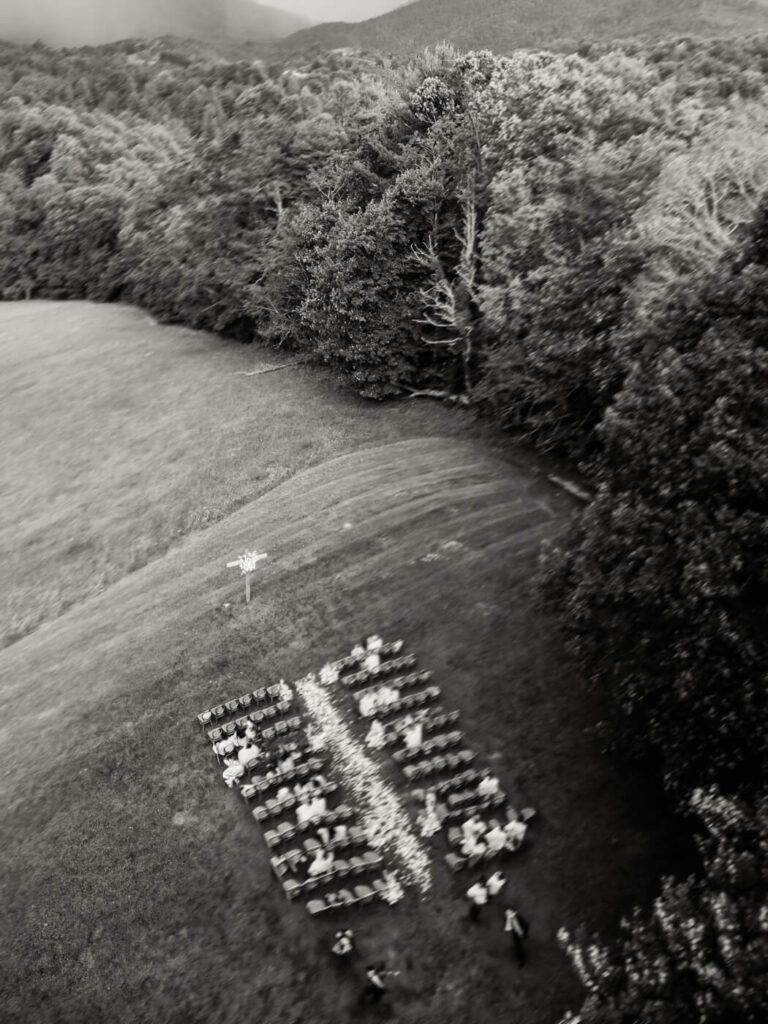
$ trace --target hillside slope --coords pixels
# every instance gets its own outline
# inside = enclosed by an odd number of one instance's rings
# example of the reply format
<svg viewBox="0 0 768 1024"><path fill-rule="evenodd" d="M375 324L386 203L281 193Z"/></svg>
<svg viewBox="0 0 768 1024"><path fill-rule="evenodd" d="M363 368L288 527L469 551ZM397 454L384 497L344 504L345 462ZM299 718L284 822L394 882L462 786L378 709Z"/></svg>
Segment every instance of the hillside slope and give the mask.
<svg viewBox="0 0 768 1024"><path fill-rule="evenodd" d="M301 31L280 42L285 49L329 49L346 46L382 51L402 55L417 52L427 46L447 41L461 50L484 49L506 54L520 47L571 47L584 38L657 40L677 35L720 36L762 31L768 29L768 9L764 4L747 0L559 0L479 0L471 5L462 0L418 0L383 16L356 24L325 24Z"/></svg>
<svg viewBox="0 0 768 1024"><path fill-rule="evenodd" d="M4 907L13 935L4 990L4 1022L147 1021L236 1022L258 1004L263 1021L307 1020L327 1024L354 1014L359 985L326 969L327 929L308 920L302 905L287 905L272 879L261 835L236 795L225 789L193 717L200 708L283 676L291 680L348 649L354 639L376 628L388 637L402 636L443 689L444 704L459 709L467 741L497 770L506 790L542 812L536 842L513 863L514 889L536 920L535 958L523 979L507 970L500 929L473 935L445 922L463 914L461 877L453 881L436 850L434 898L354 917L359 948L398 967L401 975L393 995L403 1022L491 1021L510 1011L521 1024L546 1024L577 998L577 986L556 943L557 928L586 918L591 926L607 928L636 900L654 891L658 872L669 864L669 821L638 775L617 775L586 730L599 711L570 671L546 621L531 608L530 582L540 540L564 528L570 505L528 471L514 468L478 443L432 438L394 442L310 468L0 653L0 687L5 711L0 724L0 873ZM224 563L254 542L269 553L245 607L240 579ZM477 1000L477 976L483 976L483 999Z"/></svg>
<svg viewBox="0 0 768 1024"><path fill-rule="evenodd" d="M127 38L173 35L216 42L225 38L240 41L270 42L296 31L309 24L309 20L251 0L137 0L106 3L101 0L40 0L33 4L15 0L5 0L0 7L0 38L20 42L42 41L53 46L97 45Z"/></svg>

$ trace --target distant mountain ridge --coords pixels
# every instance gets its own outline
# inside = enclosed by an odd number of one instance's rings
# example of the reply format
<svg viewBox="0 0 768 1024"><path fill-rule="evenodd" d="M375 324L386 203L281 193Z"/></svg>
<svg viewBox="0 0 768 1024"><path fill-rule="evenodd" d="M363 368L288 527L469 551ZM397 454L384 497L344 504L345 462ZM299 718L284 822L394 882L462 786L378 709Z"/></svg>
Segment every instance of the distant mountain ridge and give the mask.
<svg viewBox="0 0 768 1024"><path fill-rule="evenodd" d="M299 32L279 42L282 50L306 50L354 47L405 56L446 40L461 50L484 49L506 54L517 48L542 47L571 47L586 37L603 40L635 38L652 41L679 35L706 36L727 36L768 30L768 4L763 0L473 0L418 0L382 16L359 23L325 23Z"/></svg>
<svg viewBox="0 0 768 1024"><path fill-rule="evenodd" d="M310 24L310 20L249 0L120 0L0 0L0 38L16 42L32 42L38 39L52 46L98 45L123 39L171 35L215 42L220 40L273 42Z"/></svg>

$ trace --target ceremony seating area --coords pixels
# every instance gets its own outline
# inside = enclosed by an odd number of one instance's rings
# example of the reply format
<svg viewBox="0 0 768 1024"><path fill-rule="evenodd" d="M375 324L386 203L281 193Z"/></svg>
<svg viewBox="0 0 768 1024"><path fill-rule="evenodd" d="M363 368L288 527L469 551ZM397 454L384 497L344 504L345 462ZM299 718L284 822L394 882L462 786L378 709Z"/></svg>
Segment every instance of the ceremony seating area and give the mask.
<svg viewBox="0 0 768 1024"><path fill-rule="evenodd" d="M339 908L386 899L392 882L381 875L385 859L370 846L365 831L355 823L356 809L341 799L339 782L320 774L326 767L326 753L317 749L306 734L304 716L296 713L294 689L282 682L221 703L197 715L197 722L203 729L219 764L227 763L223 780L233 788L237 788L245 803L258 800L250 815L262 829L274 875L288 900L312 894L307 910L314 915ZM232 762L249 742L259 753L244 764ZM299 818L302 806L307 814Z"/></svg>
<svg viewBox="0 0 768 1024"><path fill-rule="evenodd" d="M384 869L384 857L370 845L353 801L345 800L340 781L322 773L328 768L326 752L307 733L305 715L298 710L296 687L280 682L219 703L196 716L221 766L225 783L239 792L261 830L269 852L272 871L288 901L307 896L306 909L313 916L376 900L393 903L403 893L393 873ZM361 749L378 729L376 746L369 756L381 759L384 771L393 776L423 838L442 832L445 842L444 859L451 871L460 871L519 848L534 810L527 807L518 815L488 769L475 766L476 756L457 727L459 712L440 709L441 687L423 685L431 679L430 670L416 669L415 654L402 654L403 641L383 644L377 637L374 649L358 645L353 654L326 665L319 675L325 684L341 683L336 693L345 696L351 711L349 727L358 732ZM486 845L481 836L492 833Z"/></svg>

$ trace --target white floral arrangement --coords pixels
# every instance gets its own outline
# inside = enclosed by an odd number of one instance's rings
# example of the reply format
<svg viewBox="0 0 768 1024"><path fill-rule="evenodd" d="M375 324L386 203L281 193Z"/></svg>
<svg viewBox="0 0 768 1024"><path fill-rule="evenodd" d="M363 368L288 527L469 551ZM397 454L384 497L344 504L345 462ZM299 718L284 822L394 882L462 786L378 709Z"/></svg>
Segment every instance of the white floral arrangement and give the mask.
<svg viewBox="0 0 768 1024"><path fill-rule="evenodd" d="M315 731L322 734L328 752L343 784L357 805L361 816L361 823L372 847L386 852L397 861L406 880L425 894L432 885L430 858L412 827L410 817L402 806L394 789L382 776L378 767L365 753L334 705L329 692L313 673L295 683L296 690L303 699ZM397 892L397 885L391 891Z"/></svg>

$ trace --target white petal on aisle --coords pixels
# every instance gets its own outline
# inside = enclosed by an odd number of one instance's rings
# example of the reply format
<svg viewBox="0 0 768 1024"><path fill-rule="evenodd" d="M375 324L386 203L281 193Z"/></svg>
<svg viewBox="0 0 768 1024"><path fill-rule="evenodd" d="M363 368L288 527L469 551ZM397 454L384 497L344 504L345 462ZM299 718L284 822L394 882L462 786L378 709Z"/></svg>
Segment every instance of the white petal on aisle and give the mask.
<svg viewBox="0 0 768 1024"><path fill-rule="evenodd" d="M322 733L326 747L343 784L359 807L361 822L373 848L384 850L397 860L404 879L424 893L431 888L431 869L429 856L412 827L409 815L402 806L393 788L382 776L378 767L364 752L359 741L353 736L332 702L328 689L321 685L313 673L294 684L301 696L316 728Z"/></svg>

